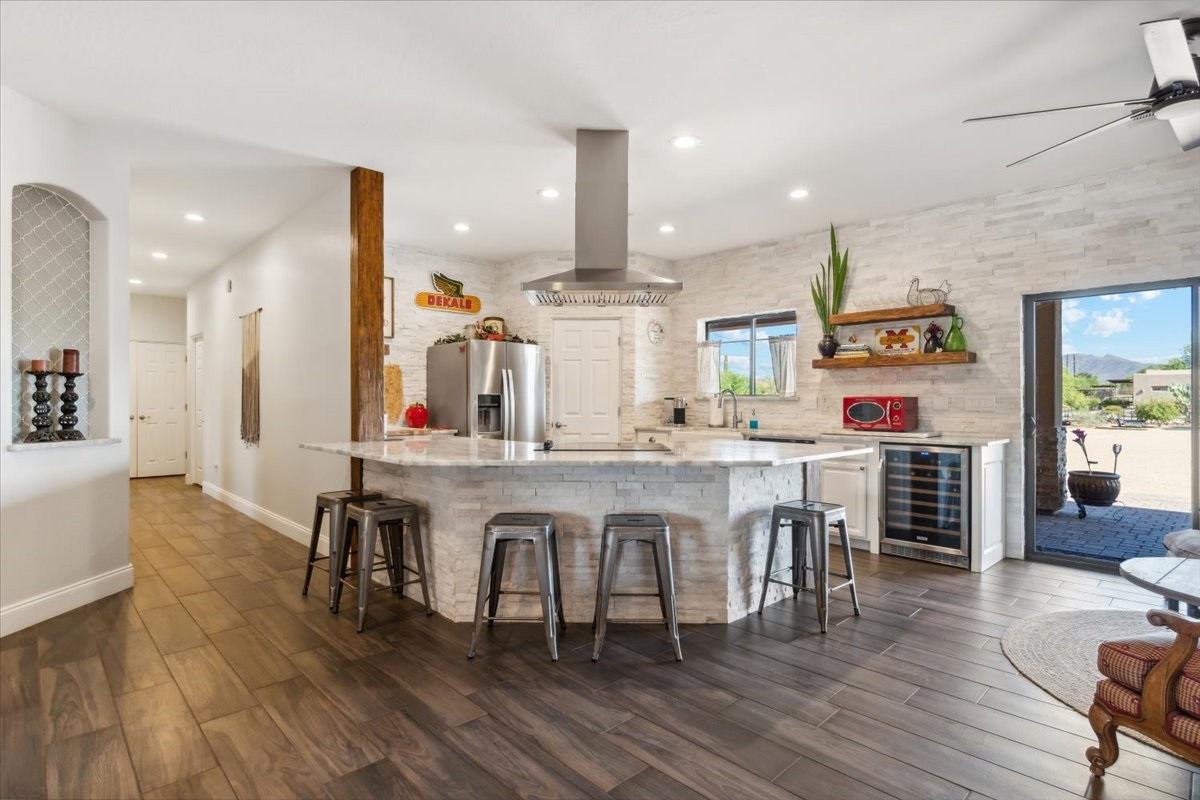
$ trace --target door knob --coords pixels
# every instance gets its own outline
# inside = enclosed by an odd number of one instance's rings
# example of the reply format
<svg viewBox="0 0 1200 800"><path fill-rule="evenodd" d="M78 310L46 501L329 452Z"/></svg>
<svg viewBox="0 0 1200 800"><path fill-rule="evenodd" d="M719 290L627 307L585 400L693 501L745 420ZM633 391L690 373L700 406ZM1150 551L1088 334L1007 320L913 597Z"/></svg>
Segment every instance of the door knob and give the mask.
<svg viewBox="0 0 1200 800"><path fill-rule="evenodd" d="M134 415L132 414L129 415L129 420L131 420L131 422L134 418Z"/></svg>
<svg viewBox="0 0 1200 800"><path fill-rule="evenodd" d="M138 418L140 420L145 420L147 416L143 415L139 415Z"/></svg>
<svg viewBox="0 0 1200 800"><path fill-rule="evenodd" d="M566 427L563 423L559 422L555 422L553 426L557 429L560 429Z"/></svg>

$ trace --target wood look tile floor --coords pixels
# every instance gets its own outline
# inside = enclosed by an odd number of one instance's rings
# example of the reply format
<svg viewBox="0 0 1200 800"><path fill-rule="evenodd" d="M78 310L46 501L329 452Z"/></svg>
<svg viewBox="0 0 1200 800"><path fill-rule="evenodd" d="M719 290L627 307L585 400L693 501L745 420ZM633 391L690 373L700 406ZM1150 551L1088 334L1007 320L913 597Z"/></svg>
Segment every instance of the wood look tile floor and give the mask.
<svg viewBox="0 0 1200 800"><path fill-rule="evenodd" d="M657 626L614 626L600 663L591 663L589 626L569 625L558 665L546 659L540 625L498 625L488 633L475 662L465 659L470 627L427 616L413 601L376 594L365 634L355 633L353 614L329 615L320 572L308 597L301 596L305 548L171 478L132 482L131 541L135 588L0 640L0 798L492 798L617 798L621 800L791 798L814 800L1046 800L1081 797L1139 800L1200 799L1200 769L1123 736L1121 760L1102 783L1092 782L1082 753L1093 742L1087 721L1017 674L999 650L999 638L1012 620L1070 608L1151 608L1158 601L1115 576L1027 562L1006 562L982 575L902 559L855 554L864 608L860 619L835 600L828 636L818 634L811 597L787 600L733 625L686 626L680 665Z"/></svg>

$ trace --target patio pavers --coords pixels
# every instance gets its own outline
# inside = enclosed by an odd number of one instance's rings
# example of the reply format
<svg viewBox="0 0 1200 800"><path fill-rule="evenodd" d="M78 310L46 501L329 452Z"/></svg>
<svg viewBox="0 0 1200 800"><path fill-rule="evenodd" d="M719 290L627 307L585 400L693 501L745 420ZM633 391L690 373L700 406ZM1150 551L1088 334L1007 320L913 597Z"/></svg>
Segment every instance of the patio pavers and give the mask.
<svg viewBox="0 0 1200 800"><path fill-rule="evenodd" d="M1163 536L1172 531L1191 527L1191 516L1186 512L1123 506L1119 504L1109 508L1087 507L1087 519L1078 519L1076 503L1068 501L1063 509L1052 515L1038 515L1036 522L1036 549L1040 552L1076 555L1118 562L1129 558L1167 555L1162 543Z"/></svg>

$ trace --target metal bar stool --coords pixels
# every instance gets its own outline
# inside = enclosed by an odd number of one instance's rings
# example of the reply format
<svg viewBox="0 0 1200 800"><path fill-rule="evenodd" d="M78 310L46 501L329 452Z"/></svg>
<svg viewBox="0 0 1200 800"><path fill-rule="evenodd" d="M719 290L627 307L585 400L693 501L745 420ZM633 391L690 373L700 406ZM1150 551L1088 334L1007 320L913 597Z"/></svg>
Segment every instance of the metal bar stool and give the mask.
<svg viewBox="0 0 1200 800"><path fill-rule="evenodd" d="M558 660L558 629L555 618L565 628L565 618L562 607L561 586L555 519L553 515L529 513L501 513L492 517L485 525L473 632L467 658L475 658L477 643L485 617L490 627L496 619L504 621L544 621L548 648L552 662ZM538 592L502 589L505 556L509 542L523 542L533 543L539 587ZM496 616L500 594L540 594L542 617L500 617Z"/></svg>
<svg viewBox="0 0 1200 800"><path fill-rule="evenodd" d="M805 500L777 503L773 508L765 572L758 613L762 614L769 585L774 583L792 587L794 597L802 590L807 590L807 555L811 534L812 566L818 618L822 634L827 632L828 618L828 599L831 591L849 587L855 616L861 615L845 518L845 509L842 505ZM774 558L781 526L787 524L791 532L793 561L791 566L773 570ZM839 531L846 573L829 573L829 525L836 525ZM792 571L792 582L776 579L774 575L788 570ZM844 583L830 587L828 581L829 574L846 579ZM796 526L802 528L797 536Z"/></svg>
<svg viewBox="0 0 1200 800"><path fill-rule="evenodd" d="M329 575L328 585L329 591L329 608L333 609L337 577L334 568L339 562L338 553L346 524L345 519L346 507L347 503L382 498L381 494L377 492L345 490L319 493L317 494L305 578L301 595L307 595L314 567L327 571ZM317 551L323 515L329 512L329 556L318 556ZM325 567L319 566L318 561L329 561Z"/></svg>
<svg viewBox="0 0 1200 800"><path fill-rule="evenodd" d="M658 514L607 514L605 518L602 538L594 620L595 636L592 660L597 661L604 643L611 599L616 596L647 597L659 597L662 620L638 619L613 620L620 622L663 622L669 633L676 661L682 661L674 586L669 525L663 516ZM631 542L649 544L652 550L658 588L658 592L613 592L622 546Z"/></svg>
<svg viewBox="0 0 1200 800"><path fill-rule="evenodd" d="M357 586L358 598L358 632L362 632L365 625L368 600L372 590L390 590L394 593L401 593L406 585L420 582L427 615L432 614L426 578L426 570L418 509L411 503L393 497L347 504L346 521L357 523L359 531L359 553ZM404 564L403 555L404 530L407 525L410 531L417 566L413 569ZM372 574L382 564L388 568L390 582L382 587L372 587ZM354 585L342 576L337 583L333 611L338 612L343 585ZM340 575L344 576L349 561L349 547L343 547L340 556ZM374 558L376 543L382 530L385 559L381 561ZM405 571L417 575L415 579L405 580Z"/></svg>

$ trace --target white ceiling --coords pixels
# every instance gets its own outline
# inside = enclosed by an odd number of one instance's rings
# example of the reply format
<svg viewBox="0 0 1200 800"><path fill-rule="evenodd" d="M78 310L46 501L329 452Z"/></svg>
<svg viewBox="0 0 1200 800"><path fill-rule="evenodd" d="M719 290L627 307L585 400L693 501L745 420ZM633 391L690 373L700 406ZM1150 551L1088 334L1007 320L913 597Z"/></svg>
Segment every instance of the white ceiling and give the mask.
<svg viewBox="0 0 1200 800"><path fill-rule="evenodd" d="M1165 122L1133 124L1009 170L1002 165L1118 116L1115 111L1090 111L1017 121L963 126L968 116L1146 96L1152 75L1138 23L1159 18L1200 16L1198 0L1129 2L822 3L576 2L240 3L4 2L0 7L0 70L7 86L134 141L133 268L144 270L143 251L172 248L171 266L203 268L268 228L328 184L333 165L364 165L386 173L386 236L411 245L492 259L571 247L575 127L626 128L632 132L630 248L672 260L844 222L878 217L1022 186L1036 185L1178 154L1179 147ZM703 144L690 152L668 147L670 137L694 132ZM177 217L196 207L212 221L189 229ZM810 199L794 202L785 196L796 185L810 189ZM563 191L557 202L535 196L546 185ZM467 235L451 230L460 219L472 225ZM656 231L663 221L677 226L669 237Z"/></svg>

